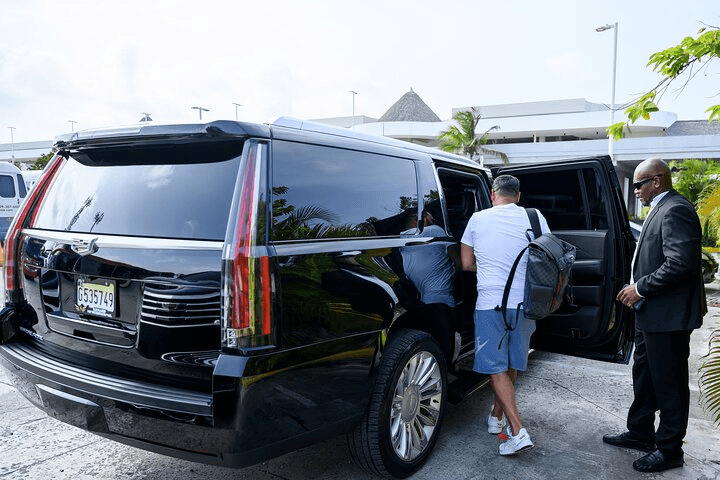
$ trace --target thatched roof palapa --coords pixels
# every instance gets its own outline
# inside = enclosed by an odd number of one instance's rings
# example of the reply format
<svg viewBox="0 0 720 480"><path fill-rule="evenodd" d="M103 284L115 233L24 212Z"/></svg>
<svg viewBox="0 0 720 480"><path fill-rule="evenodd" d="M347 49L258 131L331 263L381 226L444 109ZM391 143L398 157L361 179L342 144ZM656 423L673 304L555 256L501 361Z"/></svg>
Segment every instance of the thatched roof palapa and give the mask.
<svg viewBox="0 0 720 480"><path fill-rule="evenodd" d="M379 120L379 122L411 121L420 122L440 122L441 120L411 88L409 92L405 93L400 99L385 112Z"/></svg>

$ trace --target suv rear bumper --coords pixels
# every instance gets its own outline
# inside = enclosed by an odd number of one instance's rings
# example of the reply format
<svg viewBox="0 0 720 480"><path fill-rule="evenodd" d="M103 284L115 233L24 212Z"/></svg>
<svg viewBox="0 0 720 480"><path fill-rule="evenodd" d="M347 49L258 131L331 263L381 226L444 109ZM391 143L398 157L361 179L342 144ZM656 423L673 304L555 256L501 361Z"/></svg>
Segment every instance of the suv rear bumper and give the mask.
<svg viewBox="0 0 720 480"><path fill-rule="evenodd" d="M284 428L285 435L278 435L278 418L267 417L269 404L268 389L262 379L242 377L249 358L230 355L220 355L213 377L213 393L201 393L102 375L97 372L81 369L48 356L28 343L0 344L0 364L7 369L11 382L22 395L53 418L122 443L158 453L197 462L228 467L245 467L302 447L345 429L358 418L348 419L340 424L329 424L319 429L296 431L294 435Z"/></svg>

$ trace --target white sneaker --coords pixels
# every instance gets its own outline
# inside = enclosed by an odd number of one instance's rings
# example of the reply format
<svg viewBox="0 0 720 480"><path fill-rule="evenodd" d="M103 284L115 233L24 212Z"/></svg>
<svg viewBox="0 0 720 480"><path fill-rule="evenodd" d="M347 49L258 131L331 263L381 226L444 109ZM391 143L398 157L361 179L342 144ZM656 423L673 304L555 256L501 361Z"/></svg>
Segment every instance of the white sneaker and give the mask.
<svg viewBox="0 0 720 480"><path fill-rule="evenodd" d="M503 429L507 424L507 420L504 414L503 414L502 418L498 420L497 417L492 416L492 409L487 419L488 433L493 434L498 434L502 433Z"/></svg>
<svg viewBox="0 0 720 480"><path fill-rule="evenodd" d="M507 429L508 440L499 445L499 453L504 456L515 455L524 450L532 448L533 444L525 428L521 428L516 436L512 436L512 431L509 425Z"/></svg>

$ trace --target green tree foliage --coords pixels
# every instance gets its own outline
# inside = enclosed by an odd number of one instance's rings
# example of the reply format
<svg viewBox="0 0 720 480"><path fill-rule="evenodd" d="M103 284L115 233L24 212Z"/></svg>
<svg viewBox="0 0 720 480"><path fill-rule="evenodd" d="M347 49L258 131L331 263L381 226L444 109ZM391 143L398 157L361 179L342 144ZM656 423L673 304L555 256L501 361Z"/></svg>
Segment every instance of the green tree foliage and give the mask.
<svg viewBox="0 0 720 480"><path fill-rule="evenodd" d="M53 149L48 153L39 157L36 161L30 168L30 170L40 170L44 169L47 164L54 155L56 151Z"/></svg>
<svg viewBox="0 0 720 480"><path fill-rule="evenodd" d="M499 126L494 126L489 129L482 135L478 136L476 132L477 125L482 115L474 107L469 110L456 112L453 116L453 120L457 123L439 134L440 143L439 148L444 151L452 153L458 153L466 156L474 161L476 156L482 153L492 154L500 157L504 163L508 163L508 159L507 154L484 147L488 142L490 131L499 129Z"/></svg>
<svg viewBox="0 0 720 480"><path fill-rule="evenodd" d="M714 160L688 159L680 162L676 161L670 161L669 166L673 172L673 187L690 201L697 208L700 200L714 190L720 176L720 164Z"/></svg>
<svg viewBox="0 0 720 480"><path fill-rule="evenodd" d="M705 189L703 194L699 200L697 206L697 211L700 218L703 223L703 246L713 247L717 247L720 236L720 181L716 181Z"/></svg>
<svg viewBox="0 0 720 480"><path fill-rule="evenodd" d="M609 135L616 139L623 138L625 129L630 132L630 125L635 123L639 118L649 119L651 114L659 110L657 105L664 94L672 83L683 76L687 77L686 82L690 81L697 72L706 67L709 63L720 59L720 30L716 27L704 27L698 31L698 37L694 38L689 36L683 39L679 44L655 53L650 56L647 66L652 68L662 76L661 80L653 89L642 96L625 111L628 121L615 123L607 129ZM709 122L716 120L720 121L720 104L710 106L706 111L709 115Z"/></svg>
<svg viewBox="0 0 720 480"><path fill-rule="evenodd" d="M718 228L720 224L720 210L706 210L701 208L704 200L715 194L720 179L720 164L714 160L707 161L695 159L689 159L681 162L673 161L668 164L673 172L673 187L690 201L698 211L703 227L702 246L707 247L716 247L718 240Z"/></svg>

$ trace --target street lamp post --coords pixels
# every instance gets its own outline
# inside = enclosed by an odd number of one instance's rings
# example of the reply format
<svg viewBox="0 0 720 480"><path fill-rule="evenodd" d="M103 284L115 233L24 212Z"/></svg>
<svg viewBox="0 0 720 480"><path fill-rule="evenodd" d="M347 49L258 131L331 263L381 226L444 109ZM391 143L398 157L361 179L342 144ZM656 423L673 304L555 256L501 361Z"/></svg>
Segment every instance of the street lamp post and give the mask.
<svg viewBox="0 0 720 480"><path fill-rule="evenodd" d="M10 129L11 137L11 160L13 163L15 159L14 152L14 131L15 127L9 126L8 128Z"/></svg>
<svg viewBox="0 0 720 480"><path fill-rule="evenodd" d="M238 107L242 106L240 105L242 104L238 103L233 102L233 104L235 107L235 112L236 122L238 119Z"/></svg>
<svg viewBox="0 0 720 480"><path fill-rule="evenodd" d="M614 125L615 103L616 71L617 59L617 49L618 27L618 23L611 24L607 24L596 28L596 32L602 32L610 29L614 30L613 66L612 81L611 106L610 104L611 118L610 125ZM613 163L616 164L614 156L614 145L612 136L608 136L609 141L608 146L608 153Z"/></svg>
<svg viewBox="0 0 720 480"><path fill-rule="evenodd" d="M355 97L357 94L357 92L353 90L349 90L352 95L352 127L354 130L355 122Z"/></svg>
<svg viewBox="0 0 720 480"><path fill-rule="evenodd" d="M202 113L203 111L208 112L209 110L205 108L198 106L193 106L195 107L191 107L191 109L197 109L199 112L199 119L202 120Z"/></svg>
<svg viewBox="0 0 720 480"><path fill-rule="evenodd" d="M71 123L71 132L74 132L74 124L77 123L76 121L72 120L68 120L69 123Z"/></svg>

